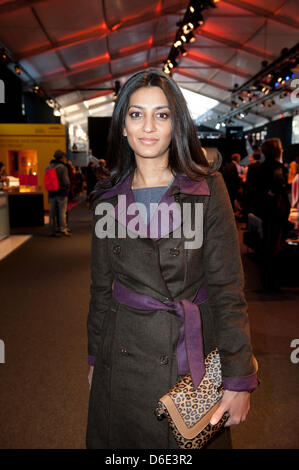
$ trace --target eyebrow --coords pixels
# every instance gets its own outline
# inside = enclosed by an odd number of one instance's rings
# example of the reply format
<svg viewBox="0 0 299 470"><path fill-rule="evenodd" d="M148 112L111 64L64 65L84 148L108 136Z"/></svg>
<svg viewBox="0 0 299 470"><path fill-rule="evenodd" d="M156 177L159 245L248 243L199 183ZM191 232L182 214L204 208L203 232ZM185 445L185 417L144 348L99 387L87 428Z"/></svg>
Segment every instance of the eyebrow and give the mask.
<svg viewBox="0 0 299 470"><path fill-rule="evenodd" d="M128 106L128 110L133 107L136 108L141 109L145 109L145 107L139 105L135 105L133 104ZM167 105L160 105L154 108L155 109L164 109L166 108L170 110L170 107Z"/></svg>

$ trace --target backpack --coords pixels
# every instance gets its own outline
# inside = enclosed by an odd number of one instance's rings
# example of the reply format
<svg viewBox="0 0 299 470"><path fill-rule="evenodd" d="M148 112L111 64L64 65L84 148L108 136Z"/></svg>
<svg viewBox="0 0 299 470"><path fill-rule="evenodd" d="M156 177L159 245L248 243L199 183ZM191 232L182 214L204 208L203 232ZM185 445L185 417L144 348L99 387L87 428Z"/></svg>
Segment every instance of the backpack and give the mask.
<svg viewBox="0 0 299 470"><path fill-rule="evenodd" d="M45 173L44 178L44 185L46 190L49 191L57 191L59 188L59 182L56 170L54 169L56 168L48 168Z"/></svg>

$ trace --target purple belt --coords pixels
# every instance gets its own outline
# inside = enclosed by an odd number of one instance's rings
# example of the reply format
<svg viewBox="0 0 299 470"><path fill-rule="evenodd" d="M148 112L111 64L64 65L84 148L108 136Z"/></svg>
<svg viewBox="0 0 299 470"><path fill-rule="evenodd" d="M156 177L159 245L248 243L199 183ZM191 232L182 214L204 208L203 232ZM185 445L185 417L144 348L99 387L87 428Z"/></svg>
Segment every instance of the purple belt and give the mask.
<svg viewBox="0 0 299 470"><path fill-rule="evenodd" d="M115 281L113 291L114 298L120 303L133 308L146 311L149 310L168 310L173 309L178 316L182 323L177 346L177 355L178 375L183 375L190 372L193 384L195 388L199 385L205 373L201 317L198 305L208 300L207 293L204 285L199 289L193 302L186 299L178 301L168 301L162 302L149 296L133 292Z"/></svg>

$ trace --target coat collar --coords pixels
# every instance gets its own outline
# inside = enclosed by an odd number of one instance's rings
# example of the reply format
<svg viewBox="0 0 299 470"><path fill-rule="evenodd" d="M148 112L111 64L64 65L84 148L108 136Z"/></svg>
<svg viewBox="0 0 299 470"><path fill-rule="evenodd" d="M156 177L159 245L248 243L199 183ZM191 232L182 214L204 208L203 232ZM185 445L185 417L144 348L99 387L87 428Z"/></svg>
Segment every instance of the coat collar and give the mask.
<svg viewBox="0 0 299 470"><path fill-rule="evenodd" d="M163 197L163 202L167 202L168 198L175 195L180 193L185 194L198 195L202 195L209 196L210 192L209 187L205 178L204 177L199 181L192 180L187 176L183 174L177 173L174 180L171 185L165 193L166 201ZM116 186L104 192L100 197L101 200L114 197L118 195L128 195L131 191L131 186L134 172L129 173L122 182ZM168 202L173 202L172 197Z"/></svg>
<svg viewBox="0 0 299 470"><path fill-rule="evenodd" d="M158 227L155 233L150 232L150 225L146 225L141 216L139 217L138 228L138 234L143 237L147 237L156 240L166 236L180 227L182 223L182 219L181 210L178 204L175 204L176 200L175 196L180 193L185 194L210 196L210 191L205 178L203 178L199 181L195 181L182 174L176 174L175 179L164 194L159 204L165 203L169 206L172 204L173 211L171 217L167 220L161 223L158 220L159 217L157 209L154 214L151 222L154 226ZM120 184L106 191L100 196L100 200L110 199L116 196L125 196L125 198L118 199L116 206L108 213L122 225L127 227L132 232L137 233L132 226L132 220L134 219L135 213L139 211L131 187L133 176L132 171ZM130 211L127 210L130 206Z"/></svg>

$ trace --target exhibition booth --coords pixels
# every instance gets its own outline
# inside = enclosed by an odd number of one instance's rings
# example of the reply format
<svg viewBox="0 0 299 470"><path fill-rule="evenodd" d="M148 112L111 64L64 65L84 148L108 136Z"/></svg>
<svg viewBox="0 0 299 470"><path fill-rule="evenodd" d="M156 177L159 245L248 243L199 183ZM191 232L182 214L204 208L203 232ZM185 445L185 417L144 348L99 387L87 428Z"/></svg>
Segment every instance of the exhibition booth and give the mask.
<svg viewBox="0 0 299 470"><path fill-rule="evenodd" d="M66 137L65 126L60 124L0 124L0 160L5 166L6 175L5 180L1 182L0 195L0 239L9 236L9 228L40 226L44 225L44 213L49 209L48 194L44 187L43 178L46 167L57 149L66 150Z"/></svg>

